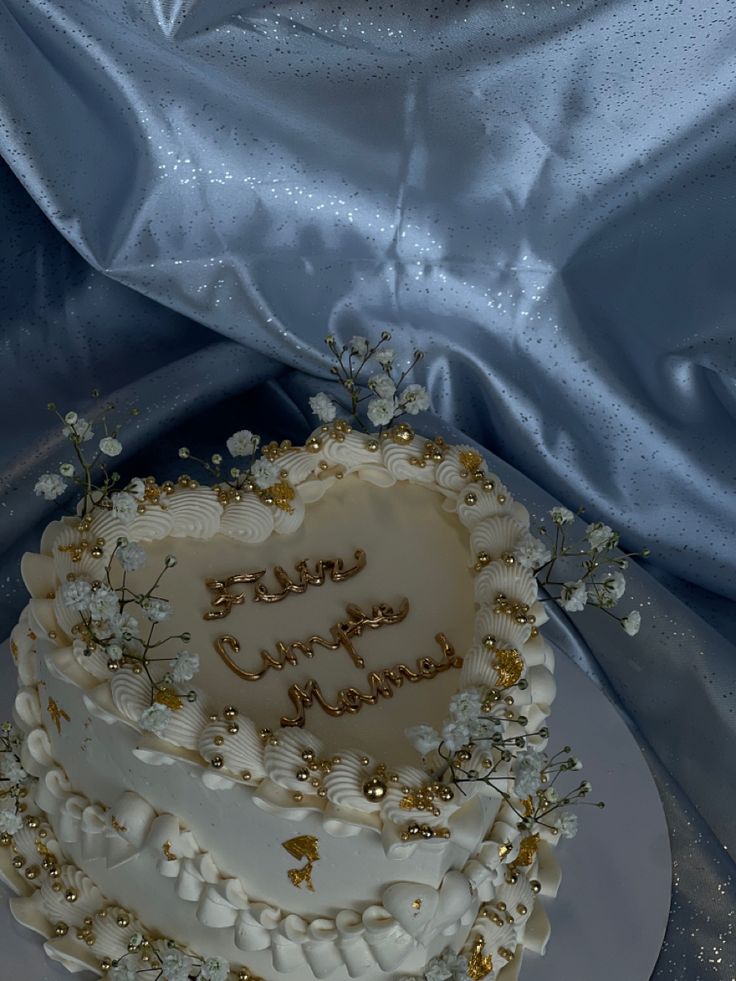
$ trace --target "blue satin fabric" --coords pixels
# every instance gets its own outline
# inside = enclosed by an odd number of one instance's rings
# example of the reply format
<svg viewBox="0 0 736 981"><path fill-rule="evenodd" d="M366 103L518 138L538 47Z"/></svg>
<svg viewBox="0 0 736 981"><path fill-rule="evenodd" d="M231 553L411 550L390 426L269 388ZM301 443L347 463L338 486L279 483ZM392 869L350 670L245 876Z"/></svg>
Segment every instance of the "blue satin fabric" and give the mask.
<svg viewBox="0 0 736 981"><path fill-rule="evenodd" d="M270 438L307 433L306 397L330 384L323 337L390 330L403 357L419 346L427 353L416 378L430 387L435 415L422 420L423 430L481 444L510 486L540 515L556 501L616 527L627 548L652 547L653 557L628 577L645 626L633 642L595 616L555 620L558 639L615 700L637 732L657 777L668 814L677 871L670 928L655 976L658 981L709 981L733 976L734 873L736 758L734 743L736 540L734 339L736 212L734 193L733 35L736 12L730 0L710 2L438 3L257 3L240 0L0 0L0 256L3 586L0 629L7 634L23 602L16 564L54 510L28 493L38 473L59 463L60 439L44 407L49 399L84 412L94 386L122 405L142 408L126 440L126 472L158 472L184 440L203 453L219 449L231 430L247 426Z"/></svg>

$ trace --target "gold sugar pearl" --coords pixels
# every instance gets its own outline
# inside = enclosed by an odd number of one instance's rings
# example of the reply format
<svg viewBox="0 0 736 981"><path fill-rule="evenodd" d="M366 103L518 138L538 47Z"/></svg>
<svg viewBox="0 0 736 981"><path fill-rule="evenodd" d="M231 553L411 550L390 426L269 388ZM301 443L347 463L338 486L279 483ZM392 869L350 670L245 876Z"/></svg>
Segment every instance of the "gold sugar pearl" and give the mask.
<svg viewBox="0 0 736 981"><path fill-rule="evenodd" d="M117 926L123 929L128 927L130 923L130 919L127 913L121 911L116 918L116 922Z"/></svg>
<svg viewBox="0 0 736 981"><path fill-rule="evenodd" d="M464 497L464 501L466 505L471 506L475 505L477 502L477 495L472 492L467 492Z"/></svg>
<svg viewBox="0 0 736 981"><path fill-rule="evenodd" d="M302 759L307 762L311 762L315 760L316 755L314 750L310 749L304 749L301 754Z"/></svg>
<svg viewBox="0 0 736 981"><path fill-rule="evenodd" d="M216 746L222 746L224 743L224 737L221 735L217 735L219 736L215 736L213 741Z"/></svg>
<svg viewBox="0 0 736 981"><path fill-rule="evenodd" d="M294 792L292 795L292 799L297 803L302 801L303 799L303 794L299 792Z"/></svg>
<svg viewBox="0 0 736 981"><path fill-rule="evenodd" d="M405 423L400 423L390 431L389 436L393 442L399 445L407 445L413 441L414 437L414 431L411 426Z"/></svg>
<svg viewBox="0 0 736 981"><path fill-rule="evenodd" d="M72 888L68 888L65 893L65 900L68 902L73 903L77 901L78 897L78 892Z"/></svg>
<svg viewBox="0 0 736 981"><path fill-rule="evenodd" d="M530 880L530 887L533 893L537 894L541 892L541 887L542 889L541 883L537 880Z"/></svg>
<svg viewBox="0 0 736 981"><path fill-rule="evenodd" d="M527 914L528 910L525 904L519 903L516 908L517 913L523 916Z"/></svg>
<svg viewBox="0 0 736 981"><path fill-rule="evenodd" d="M68 925L65 923L60 921L55 925L54 932L57 937L61 937L65 936L68 932Z"/></svg>
<svg viewBox="0 0 736 981"><path fill-rule="evenodd" d="M386 783L378 777L374 776L365 781L362 786L362 792L364 797L371 802L377 802L381 800L385 797L388 788Z"/></svg>
<svg viewBox="0 0 736 981"><path fill-rule="evenodd" d="M315 453L320 450L322 445L320 440L316 437L312 437L305 443L305 448L308 452Z"/></svg>
<svg viewBox="0 0 736 981"><path fill-rule="evenodd" d="M231 723L227 726L227 730L229 734L237 734L239 731L239 725L236 723Z"/></svg>
<svg viewBox="0 0 736 981"><path fill-rule="evenodd" d="M361 766L368 766L370 762L369 758L365 756L361 756L363 757L360 757L359 762Z"/></svg>
<svg viewBox="0 0 736 981"><path fill-rule="evenodd" d="M12 836L8 833L2 833L0 836L0 846L5 847L9 847L12 841Z"/></svg>
<svg viewBox="0 0 736 981"><path fill-rule="evenodd" d="M379 448L379 443L375 439L371 439L366 442L366 447L369 452L377 452Z"/></svg>
<svg viewBox="0 0 736 981"><path fill-rule="evenodd" d="M41 870L38 865L33 865L26 868L25 873L26 878L30 880L37 878L40 874Z"/></svg>
<svg viewBox="0 0 736 981"><path fill-rule="evenodd" d="M231 720L237 717L238 713L237 708L231 705L227 705L223 710L223 715L226 720Z"/></svg>
<svg viewBox="0 0 736 981"><path fill-rule="evenodd" d="M22 868L25 863L25 860L23 856L18 855L13 858L12 863L13 867L17 869Z"/></svg>
<svg viewBox="0 0 736 981"><path fill-rule="evenodd" d="M224 764L224 760L222 756L218 755L214 755L211 761L211 766L217 769L222 768Z"/></svg>
<svg viewBox="0 0 736 981"><path fill-rule="evenodd" d="M296 779L303 782L309 780L309 771L306 767L302 767L296 771Z"/></svg>
<svg viewBox="0 0 736 981"><path fill-rule="evenodd" d="M241 774L241 778L246 782L251 780L252 776L251 772L247 770L243 770Z"/></svg>

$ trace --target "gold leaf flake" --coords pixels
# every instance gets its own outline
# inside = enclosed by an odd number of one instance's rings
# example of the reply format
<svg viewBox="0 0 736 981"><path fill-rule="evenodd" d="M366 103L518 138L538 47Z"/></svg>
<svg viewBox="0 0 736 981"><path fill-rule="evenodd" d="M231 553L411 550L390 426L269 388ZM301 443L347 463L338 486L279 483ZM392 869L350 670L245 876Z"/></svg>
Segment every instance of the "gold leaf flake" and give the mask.
<svg viewBox="0 0 736 981"><path fill-rule="evenodd" d="M474 981L481 981L489 975L493 970L493 964L491 954L487 955L483 953L485 944L484 938L479 934L474 937L472 950L467 962L467 976Z"/></svg>
<svg viewBox="0 0 736 981"><path fill-rule="evenodd" d="M297 889L303 882L310 891L314 891L312 876L313 863L319 860L318 840L315 836L305 835L284 841L281 845L294 857L298 859L307 858L306 864L300 868L291 869L287 871L288 878Z"/></svg>
<svg viewBox="0 0 736 981"><path fill-rule="evenodd" d="M522 839L520 844L518 856L509 866L510 870L514 871L518 868L531 866L536 855L539 842L539 834L533 834Z"/></svg>
<svg viewBox="0 0 736 981"><path fill-rule="evenodd" d="M60 708L54 699L49 697L47 709L50 716L57 729L57 731L60 735L61 729L61 720L70 721L70 718L64 710Z"/></svg>
<svg viewBox="0 0 736 981"><path fill-rule="evenodd" d="M282 480L266 489L264 493L272 498L275 505L279 508L289 513L293 513L293 508L290 502L295 498L295 489L287 482Z"/></svg>
<svg viewBox="0 0 736 981"><path fill-rule="evenodd" d="M288 840L282 843L282 847L284 847L290 855L299 860L305 858L312 862L319 860L318 841L316 837L308 835L303 835Z"/></svg>
<svg viewBox="0 0 736 981"><path fill-rule="evenodd" d="M176 861L178 857L172 850L172 843L168 840L163 843L162 848L163 853L167 861Z"/></svg>
<svg viewBox="0 0 736 981"><path fill-rule="evenodd" d="M524 663L523 659L517 650L513 648L496 650L493 666L498 676L498 686L502 688L507 688L516 684L521 678L524 668Z"/></svg>
<svg viewBox="0 0 736 981"><path fill-rule="evenodd" d="M13 658L17 661L19 652L17 645L12 639L10 642L10 647Z"/></svg>
<svg viewBox="0 0 736 981"><path fill-rule="evenodd" d="M154 695L154 702L164 705L174 711L180 710L183 706L183 700L173 689L164 687L156 691Z"/></svg>
<svg viewBox="0 0 736 981"><path fill-rule="evenodd" d="M460 452L458 459L461 465L464 469L472 473L479 468L483 461L481 456L477 451L471 450Z"/></svg>

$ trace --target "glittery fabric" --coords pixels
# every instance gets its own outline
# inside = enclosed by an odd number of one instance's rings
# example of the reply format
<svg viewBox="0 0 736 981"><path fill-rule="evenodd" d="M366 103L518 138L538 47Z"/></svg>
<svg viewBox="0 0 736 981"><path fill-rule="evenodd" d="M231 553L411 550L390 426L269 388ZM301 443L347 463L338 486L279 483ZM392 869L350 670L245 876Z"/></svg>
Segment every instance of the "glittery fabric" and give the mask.
<svg viewBox="0 0 736 981"><path fill-rule="evenodd" d="M734 136L733 4L623 0L598 3L354 2L261 3L227 0L0 0L0 236L2 336L2 634L7 634L23 601L17 562L55 510L28 493L36 475L60 462L61 440L43 406L51 399L84 412L92 387L141 413L129 427L121 469L157 473L182 441L212 453L241 424L273 437L306 433L312 423L299 411L309 393L331 389L323 337L394 329L394 346L406 357L416 345L427 352L416 379L429 385L436 414L422 427L489 448L504 480L540 514L557 501L621 529L626 547L654 550L645 570L630 570L631 602L645 614L641 636L631 641L593 615L555 626L573 657L611 693L641 739L665 800L676 862L670 928L654 978L658 981L706 981L736 978L733 929L736 780L736 722L734 424Z"/></svg>

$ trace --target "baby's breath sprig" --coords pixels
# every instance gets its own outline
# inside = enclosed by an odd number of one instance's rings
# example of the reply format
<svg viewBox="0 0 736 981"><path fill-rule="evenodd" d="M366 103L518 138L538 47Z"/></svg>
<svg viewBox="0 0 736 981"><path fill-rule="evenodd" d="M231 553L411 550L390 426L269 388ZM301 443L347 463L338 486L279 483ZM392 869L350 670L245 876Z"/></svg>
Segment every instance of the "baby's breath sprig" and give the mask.
<svg viewBox="0 0 736 981"><path fill-rule="evenodd" d="M406 730L407 738L424 757L433 754L440 763L435 776L446 775L462 793L464 784L484 783L498 793L517 817L519 831L531 831L535 826L571 838L577 829L577 818L568 813L553 815L559 808L575 805L590 793L590 784L584 780L577 787L560 794L555 785L560 775L582 766L567 747L553 756L548 756L541 748L550 735L546 725L530 732L525 730L529 720L525 715L513 713L514 698L512 689L527 690L528 682L522 678L512 684L493 688L471 687L458 692L449 702L450 718L445 721L440 732L424 724ZM504 736L503 729L513 724L513 732Z"/></svg>
<svg viewBox="0 0 736 981"><path fill-rule="evenodd" d="M22 812L25 808L23 800L28 794L27 785L31 778L21 763L21 737L11 723L5 721L0 727L0 844L5 844L23 827Z"/></svg>
<svg viewBox="0 0 736 981"><path fill-rule="evenodd" d="M128 942L128 952L121 957L105 964L108 981L140 981L144 978L151 981L228 981L232 968L226 959L218 957L203 958L187 950L172 940L156 938L138 933L133 933ZM249 978L255 977L248 973Z"/></svg>
<svg viewBox="0 0 736 981"><path fill-rule="evenodd" d="M62 425L62 435L69 441L76 461L61 463L58 473L48 472L41 475L34 488L36 495L48 500L54 500L62 495L73 484L82 490L81 515L83 519L96 508L111 506L109 495L120 479L119 474L109 468L108 461L120 455L123 447L118 437L118 427L111 421L116 406L111 402L106 402L96 413L94 425L102 430L102 436L96 441L93 423L72 410L62 415L54 403L48 403L48 409L57 416ZM100 392L93 389L92 398L99 400ZM130 415L137 416L138 410L133 408Z"/></svg>
<svg viewBox="0 0 736 981"><path fill-rule="evenodd" d="M415 415L429 408L429 397L425 387L415 384L401 387L423 356L423 352L416 349L408 366L400 371L395 350L384 346L391 338L391 333L384 331L377 342L371 345L367 338L356 335L345 344L339 344L333 335L329 335L324 339L335 361L330 370L350 397L350 415L355 425L366 430L360 415L362 405L366 402L365 413L372 426L381 431L395 419L405 414ZM337 404L325 393L321 392L309 399L311 409L322 424L332 422L337 416ZM365 376L371 369L374 373L365 380Z"/></svg>
<svg viewBox="0 0 736 981"><path fill-rule="evenodd" d="M174 655L161 653L163 648L177 641L187 645L191 638L186 632L161 637L157 632L160 626L172 616L172 603L158 592L164 575L177 564L175 556L169 555L149 588L145 590L131 588L129 574L137 572L146 565L147 555L141 546L121 536L116 543L105 568L105 582L92 582L80 577L68 579L59 590L62 605L79 613L80 620L72 629L75 653L85 657L100 656L111 673L127 666L136 674L145 673L151 687L150 704L139 720L143 728L161 737L165 732L172 714L182 708L185 700L193 702L197 698L195 690L183 690L180 686L192 679L199 669L199 656L185 649ZM167 661L168 671L157 677L156 664ZM116 572L118 565L122 571L118 582Z"/></svg>
<svg viewBox="0 0 736 981"><path fill-rule="evenodd" d="M602 522L589 523L582 539L570 542L567 529L574 522L575 514L564 507L554 507L549 513L555 528L553 544L540 557L540 564L535 569L538 580L550 594L549 599L557 602L566 612L573 613L581 611L587 606L598 608L615 619L631 637L638 633L641 625L641 614L635 610L625 616L618 616L612 609L625 594L626 582L623 572L628 566L629 559L650 556L649 548L638 552L622 553L618 552L619 534ZM560 566L568 569L577 562L577 578L572 574L568 579L560 577ZM549 540L550 534L543 524L538 531Z"/></svg>

